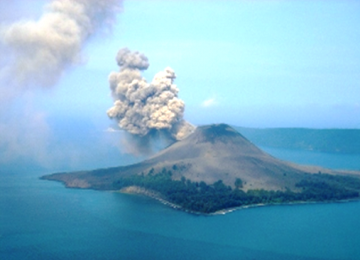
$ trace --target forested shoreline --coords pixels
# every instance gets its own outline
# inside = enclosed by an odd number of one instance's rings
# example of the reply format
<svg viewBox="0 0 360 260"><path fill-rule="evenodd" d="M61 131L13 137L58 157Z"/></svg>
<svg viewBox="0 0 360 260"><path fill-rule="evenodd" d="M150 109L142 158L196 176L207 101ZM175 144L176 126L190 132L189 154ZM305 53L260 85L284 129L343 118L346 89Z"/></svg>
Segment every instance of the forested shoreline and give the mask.
<svg viewBox="0 0 360 260"><path fill-rule="evenodd" d="M153 169L146 174L133 175L122 178L113 183L113 188L117 190L132 186L136 186L156 192L161 195L161 198L186 210L202 213L212 213L223 210L244 206L260 204L279 204L295 202L319 202L345 200L359 198L360 184L360 179L355 177L332 175L323 173L309 174L305 176L303 180L297 183L296 186L299 192L295 192L288 189L284 191L254 190L242 191L242 180L237 178L234 184L234 188L226 185L220 180L210 185L203 182L193 182L183 177L179 181L172 178L172 171L164 169L156 174Z"/></svg>

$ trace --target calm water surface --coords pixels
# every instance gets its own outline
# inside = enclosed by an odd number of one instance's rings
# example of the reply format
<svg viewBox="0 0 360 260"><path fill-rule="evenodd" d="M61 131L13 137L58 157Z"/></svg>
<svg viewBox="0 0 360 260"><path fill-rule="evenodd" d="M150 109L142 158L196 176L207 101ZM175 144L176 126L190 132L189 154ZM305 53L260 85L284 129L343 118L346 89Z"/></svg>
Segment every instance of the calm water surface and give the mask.
<svg viewBox="0 0 360 260"><path fill-rule="evenodd" d="M360 202L275 206L239 210L225 215L209 216L193 215L169 208L151 199L133 195L87 190L66 189L59 183L39 180L38 177L49 172L28 167L0 168L0 259L303 259L360 259L360 219ZM335 168L360 169L360 155L336 155L262 148L277 157L302 163L310 163Z"/></svg>

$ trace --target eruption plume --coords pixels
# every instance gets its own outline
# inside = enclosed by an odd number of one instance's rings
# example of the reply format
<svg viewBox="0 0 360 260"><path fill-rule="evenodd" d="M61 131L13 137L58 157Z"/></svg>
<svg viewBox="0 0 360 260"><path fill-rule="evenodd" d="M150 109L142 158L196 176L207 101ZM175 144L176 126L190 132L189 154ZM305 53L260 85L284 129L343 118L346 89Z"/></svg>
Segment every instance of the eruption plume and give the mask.
<svg viewBox="0 0 360 260"><path fill-rule="evenodd" d="M6 78L5 80L16 86L27 86L31 85L47 87L55 84L65 69L79 62L82 47L88 39L106 25L106 29L115 20L115 13L119 10L120 0L55 0L48 5L43 14L38 21L24 21L18 22L8 25L2 25L0 29L0 40L4 53L9 54L9 60L0 62L5 65L1 72L1 76Z"/></svg>
<svg viewBox="0 0 360 260"><path fill-rule="evenodd" d="M148 59L145 55L138 52L131 52L128 48L119 49L116 60L120 68L120 72L112 72L109 76L110 87L114 101L114 106L107 111L109 117L117 120L119 127L134 135L142 137L149 135L154 130L164 131L170 134L174 139L179 140L183 139L194 130L194 127L183 119L185 104L182 100L178 98L178 88L172 83L176 77L175 73L172 69L168 67L163 71L158 72L154 77L153 81L149 84L141 75L141 71L146 70L149 65Z"/></svg>
<svg viewBox="0 0 360 260"><path fill-rule="evenodd" d="M81 61L81 51L87 41L98 33L107 33L115 20L115 15L120 9L122 0L45 0L48 4L38 20L24 19L19 21L19 17L27 17L37 3L42 1L14 0L0 0L0 129L0 163L16 162L30 159L47 165L49 161L60 162L58 152L49 146L52 139L52 130L46 119L46 113L36 110L33 101L34 87L52 87L67 69L72 67ZM66 155L65 161L70 162L72 155Z"/></svg>

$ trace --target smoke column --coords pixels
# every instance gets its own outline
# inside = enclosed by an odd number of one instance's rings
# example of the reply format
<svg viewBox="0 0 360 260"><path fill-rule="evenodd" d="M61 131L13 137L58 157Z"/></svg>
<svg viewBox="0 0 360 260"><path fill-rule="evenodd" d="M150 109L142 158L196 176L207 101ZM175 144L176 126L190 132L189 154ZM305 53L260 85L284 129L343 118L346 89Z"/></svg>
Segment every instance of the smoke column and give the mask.
<svg viewBox="0 0 360 260"><path fill-rule="evenodd" d="M2 66L0 76L7 85L19 87L26 86L37 86L48 87L55 84L65 69L80 62L81 58L80 56L82 48L88 39L102 28L108 28L114 21L116 12L120 10L121 0L56 0L48 4L43 14L38 21L22 21L7 25L1 25L0 32L1 51L7 54L7 58L1 57L0 65Z"/></svg>
<svg viewBox="0 0 360 260"><path fill-rule="evenodd" d="M0 0L0 128L0 164L10 162L16 162L29 159L37 161L42 165L59 162L62 153L49 147L52 139L52 130L46 120L46 113L36 110L33 101L36 87L49 88L55 84L66 70L81 62L81 51L85 44L94 36L108 33L115 21L116 15L121 9L122 0L47 0L47 4L39 19L19 19L33 12L31 8L39 2L45 1L13 0ZM70 162L73 156L67 154L63 159Z"/></svg>
<svg viewBox="0 0 360 260"><path fill-rule="evenodd" d="M183 119L185 105L183 101L178 98L178 88L172 83L176 77L175 73L172 69L168 67L163 71L158 72L154 77L153 81L149 83L141 76L141 72L147 69L149 65L148 59L145 55L138 52L131 52L128 48L119 49L116 60L120 68L120 72L112 72L109 76L109 82L111 91L114 101L114 106L107 111L108 116L113 119L117 120L119 127L134 135L142 137L152 134L152 130L165 131L171 135L174 139L179 140L183 139L194 130L194 127Z"/></svg>

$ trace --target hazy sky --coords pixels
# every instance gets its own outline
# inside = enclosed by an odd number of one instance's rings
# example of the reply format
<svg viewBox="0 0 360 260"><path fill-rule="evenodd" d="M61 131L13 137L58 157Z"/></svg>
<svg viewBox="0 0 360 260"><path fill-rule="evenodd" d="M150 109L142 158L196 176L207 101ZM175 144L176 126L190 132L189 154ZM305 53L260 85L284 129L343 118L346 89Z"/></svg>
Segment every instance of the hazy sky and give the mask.
<svg viewBox="0 0 360 260"><path fill-rule="evenodd" d="M117 68L113 58L118 48L125 46L145 53L150 61L150 67L146 75L150 80L153 74L167 66L173 67L177 75L176 82L180 90L180 96L186 103L185 118L196 124L223 122L243 126L268 127L285 127L289 126L325 128L329 127L352 128L360 127L360 13L360 1L315 1L292 0L274 1L125 1L123 13L119 17L113 36L102 42L98 41L90 45L87 50L89 61L77 78L75 74L71 75L71 82L79 82L80 88L87 88L80 82L85 73L90 70L105 74ZM77 99L86 106L87 98L96 106L108 107L109 101L107 83L97 79L88 98L77 95ZM65 78L61 84L71 85L70 80Z"/></svg>
<svg viewBox="0 0 360 260"><path fill-rule="evenodd" d="M113 104L107 78L110 72L118 70L115 60L116 52L123 47L142 52L149 58L150 66L144 75L150 82L155 73L170 65L178 77L175 82L180 90L179 97L185 101L185 118L196 125L222 122L245 127L302 127L325 128L360 128L360 2L353 0L271 0L255 1L155 0L125 0L111 32L105 30L86 43L77 65L68 67L53 87L22 88L7 98L9 87L5 81L1 82L0 132L1 136L0 149L7 137L17 139L12 134L26 130L30 137L51 134L51 121L59 124L77 121L90 121L101 129L115 123L108 119L106 112ZM38 19L42 13L42 6L49 1L39 0L27 1L23 0L9 1L0 0L1 23L9 23L23 19ZM1 49L0 65L6 64L7 52ZM20 144L13 149L22 149Z"/></svg>
<svg viewBox="0 0 360 260"><path fill-rule="evenodd" d="M150 67L145 75L150 81L156 72L168 66L174 69L177 75L176 83L180 90L179 94L186 104L185 117L195 124L222 122L243 126L267 127L288 126L325 128L330 127L356 128L360 127L360 22L360 2L342 0L334 1L302 1L296 0L268 1L148 1L132 0L123 2L123 12L119 15L112 35L97 37L86 46L83 64L65 73L56 87L49 91L37 91L36 97L39 101L39 108L54 114L59 113L88 116L92 114L106 118L105 110L111 106L107 77L110 72L118 69L115 62L115 56L119 48L125 47L145 53L150 60ZM34 16L41 13L41 4L34 5L34 1L16 1L22 5L21 12L28 16Z"/></svg>

